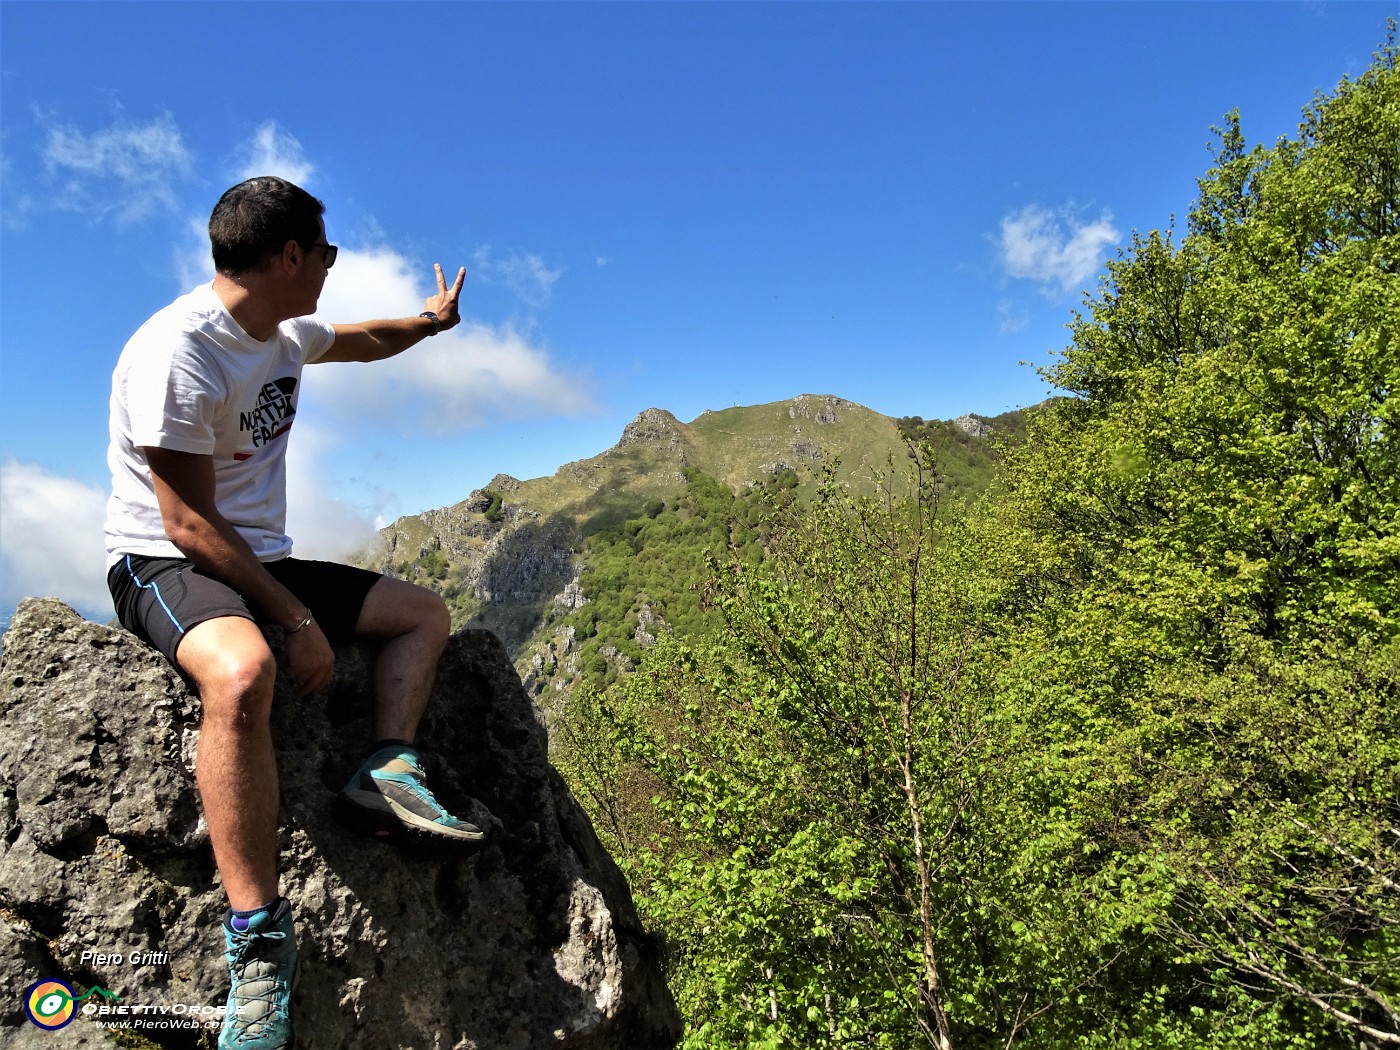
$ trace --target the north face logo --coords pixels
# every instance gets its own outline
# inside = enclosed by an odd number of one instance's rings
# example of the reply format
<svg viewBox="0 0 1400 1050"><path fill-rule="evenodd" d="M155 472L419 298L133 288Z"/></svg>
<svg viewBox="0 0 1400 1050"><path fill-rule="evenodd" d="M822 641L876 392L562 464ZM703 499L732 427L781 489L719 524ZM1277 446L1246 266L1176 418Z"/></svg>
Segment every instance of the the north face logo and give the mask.
<svg viewBox="0 0 1400 1050"><path fill-rule="evenodd" d="M265 384L260 390L257 402L252 410L240 412L240 432L250 432L255 449L285 434L291 427L295 409L292 396L298 381L295 377L284 377ZM250 458L251 453L239 453L234 458L241 460Z"/></svg>

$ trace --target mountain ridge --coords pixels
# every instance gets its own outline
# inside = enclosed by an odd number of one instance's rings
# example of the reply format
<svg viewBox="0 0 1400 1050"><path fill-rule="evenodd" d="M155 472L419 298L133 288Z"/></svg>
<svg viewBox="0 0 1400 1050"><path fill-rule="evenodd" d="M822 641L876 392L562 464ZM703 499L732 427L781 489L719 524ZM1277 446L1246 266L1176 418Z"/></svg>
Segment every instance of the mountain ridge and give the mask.
<svg viewBox="0 0 1400 1050"><path fill-rule="evenodd" d="M622 651L664 629L671 616L640 593L630 598L623 618L636 621L636 635L611 639L605 626L596 648L613 652L580 654L569 630L595 631L597 622L580 623L576 613L596 597L600 581L584 583L597 554L626 525L635 549L620 554L665 562L679 558L677 551L655 549L629 522L737 513L726 501L743 501L760 489L780 487L798 499L809 498L826 476L858 492L874 493L878 476L905 460L910 441L929 440L939 447L945 486L955 493L976 493L991 479L994 438L1016 441L1024 418L1020 410L995 417L968 415L946 422L890 417L834 394L802 394L778 402L705 411L687 424L662 407L644 408L624 428L617 442L596 455L562 464L552 475L523 481L501 473L457 503L402 517L380 531L380 546L359 556L359 563L439 590L453 609L454 626L484 626L499 634L538 696L552 676L556 692L579 680L582 665L628 670L633 661ZM697 542L689 525L666 533L669 545ZM630 587L612 573L601 584L616 589ZM730 542L717 534L706 543Z"/></svg>

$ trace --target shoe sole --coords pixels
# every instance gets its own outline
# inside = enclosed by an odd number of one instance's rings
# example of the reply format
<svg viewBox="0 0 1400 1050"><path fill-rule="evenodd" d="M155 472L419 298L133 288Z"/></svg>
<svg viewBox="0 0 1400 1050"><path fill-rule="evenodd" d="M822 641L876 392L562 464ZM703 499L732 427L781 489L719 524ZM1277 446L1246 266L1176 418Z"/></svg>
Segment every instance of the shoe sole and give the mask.
<svg viewBox="0 0 1400 1050"><path fill-rule="evenodd" d="M379 808L372 808L356 801L349 793L342 792L336 796L332 806L332 816L341 827L354 834L393 845L407 852L437 860L444 856L459 856L477 851L484 845L487 837L484 832L449 835L419 827L402 819L395 812Z"/></svg>

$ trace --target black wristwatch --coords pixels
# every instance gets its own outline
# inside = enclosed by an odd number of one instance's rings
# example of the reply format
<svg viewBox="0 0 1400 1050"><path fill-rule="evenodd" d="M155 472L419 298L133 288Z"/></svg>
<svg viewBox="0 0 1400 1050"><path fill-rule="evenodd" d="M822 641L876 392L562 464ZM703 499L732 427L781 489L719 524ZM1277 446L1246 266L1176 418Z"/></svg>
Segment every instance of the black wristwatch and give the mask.
<svg viewBox="0 0 1400 1050"><path fill-rule="evenodd" d="M431 319L434 325L434 331L433 335L439 334L441 330L441 320L435 312L428 311L418 314L419 317Z"/></svg>

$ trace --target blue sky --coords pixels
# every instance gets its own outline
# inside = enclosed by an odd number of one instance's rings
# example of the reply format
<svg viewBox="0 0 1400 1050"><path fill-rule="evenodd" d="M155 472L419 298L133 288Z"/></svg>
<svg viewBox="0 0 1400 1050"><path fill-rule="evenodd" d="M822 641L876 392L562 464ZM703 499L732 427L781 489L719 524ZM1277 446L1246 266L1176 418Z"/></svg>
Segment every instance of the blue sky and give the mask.
<svg viewBox="0 0 1400 1050"><path fill-rule="evenodd" d="M1304 104L1367 66L1399 4L1393 2L1297 3L31 3L2 0L0 21L0 617L24 594L58 594L89 615L107 618L101 534L110 371L123 343L147 316L210 274L202 226L221 191L249 174L285 174L326 201L328 237L342 247L319 310L331 322L418 313L435 263L468 267L461 327L388 364L309 369L292 457L290 529L301 554L337 555L365 540L376 523L459 500L500 472L531 479L608 448L639 410L657 405L688 421L705 410L831 392L891 415L995 414L1045 396L1035 369L1066 343L1066 324L1108 257L1131 236L1183 218L1210 159L1211 126L1236 107L1251 143L1294 134Z"/></svg>

